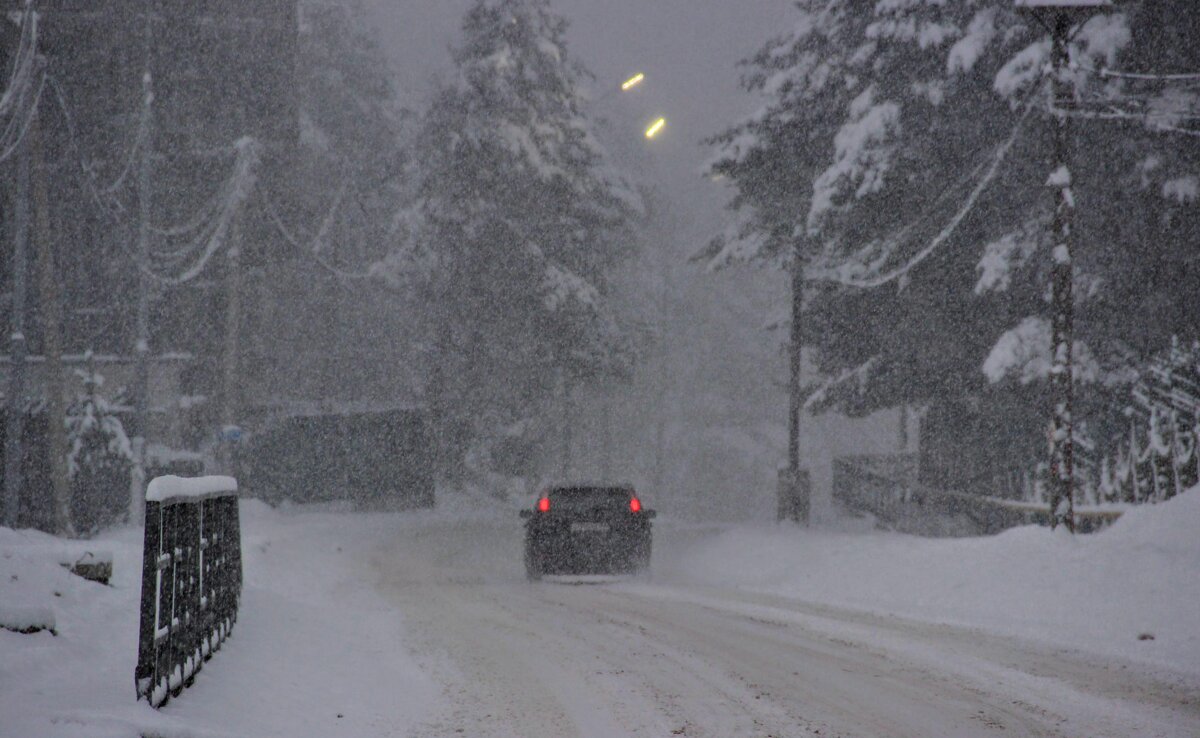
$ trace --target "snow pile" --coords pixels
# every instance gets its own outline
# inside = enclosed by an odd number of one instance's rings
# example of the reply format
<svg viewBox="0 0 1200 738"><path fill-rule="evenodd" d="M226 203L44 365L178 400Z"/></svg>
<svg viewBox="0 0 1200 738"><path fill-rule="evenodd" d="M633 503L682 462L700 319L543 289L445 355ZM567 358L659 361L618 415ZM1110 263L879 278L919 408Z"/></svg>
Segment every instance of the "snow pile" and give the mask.
<svg viewBox="0 0 1200 738"><path fill-rule="evenodd" d="M403 643L404 630L396 609L378 594L364 560L397 533L396 516L354 516L273 511L255 500L241 500L245 585L239 620L220 652L205 665L191 688L159 712L135 698L133 671L137 655L141 560L141 530L129 527L103 533L99 545L113 553L114 569L110 587L72 576L59 560L75 560L98 541L66 541L36 532L0 528L0 618L50 619L57 632L23 634L0 628L0 738L110 738L153 735L165 738L211 738L264 736L401 735L424 718L439 692L419 670Z"/></svg>
<svg viewBox="0 0 1200 738"><path fill-rule="evenodd" d="M191 478L185 478L173 475L166 475L152 479L147 488L146 501L161 502L171 499L186 498L198 499L238 492L237 482L233 477L213 475Z"/></svg>
<svg viewBox="0 0 1200 738"><path fill-rule="evenodd" d="M699 544L675 565L686 581L727 584L813 602L969 627L1158 664L1200 674L1200 487L1165 503L1133 509L1109 529L1096 534L1075 536L1034 526L1013 529L995 537L966 539L926 539L882 532L854 533L823 529L741 527Z"/></svg>
<svg viewBox="0 0 1200 738"><path fill-rule="evenodd" d="M66 596L77 589L85 592L96 585L71 574L67 567L79 561L101 562L112 557L108 552L93 551L92 541L65 541L37 531L15 531L0 526L0 629L16 632L44 630L47 637L60 626L56 614L71 599ZM0 643L0 694L3 690L4 643L11 639L21 640L11 633L4 633Z"/></svg>

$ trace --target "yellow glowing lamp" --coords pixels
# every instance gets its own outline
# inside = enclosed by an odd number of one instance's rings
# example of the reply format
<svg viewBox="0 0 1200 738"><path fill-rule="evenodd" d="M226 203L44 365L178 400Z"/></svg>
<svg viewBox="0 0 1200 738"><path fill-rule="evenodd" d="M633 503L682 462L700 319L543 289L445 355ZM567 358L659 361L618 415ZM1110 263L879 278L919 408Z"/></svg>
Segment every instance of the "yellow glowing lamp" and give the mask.
<svg viewBox="0 0 1200 738"><path fill-rule="evenodd" d="M666 123L665 117L660 117L651 124L645 131L645 138L652 139L660 132Z"/></svg>
<svg viewBox="0 0 1200 738"><path fill-rule="evenodd" d="M621 83L621 91L627 91L632 88L641 83L645 77L644 73L638 73Z"/></svg>

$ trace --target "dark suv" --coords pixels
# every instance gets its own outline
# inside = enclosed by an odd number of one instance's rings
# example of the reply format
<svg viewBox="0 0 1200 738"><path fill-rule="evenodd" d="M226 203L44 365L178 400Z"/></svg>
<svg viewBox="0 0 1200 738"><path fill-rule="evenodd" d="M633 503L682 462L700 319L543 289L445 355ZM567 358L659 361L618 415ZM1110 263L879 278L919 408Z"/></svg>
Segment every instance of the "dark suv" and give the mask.
<svg viewBox="0 0 1200 738"><path fill-rule="evenodd" d="M521 510L521 517L526 519L525 551L524 556L527 577L532 580L540 579L545 574L616 574L635 573L649 566L651 551L651 521L656 511L644 509L634 489L628 486L553 486L544 491L532 510Z"/></svg>

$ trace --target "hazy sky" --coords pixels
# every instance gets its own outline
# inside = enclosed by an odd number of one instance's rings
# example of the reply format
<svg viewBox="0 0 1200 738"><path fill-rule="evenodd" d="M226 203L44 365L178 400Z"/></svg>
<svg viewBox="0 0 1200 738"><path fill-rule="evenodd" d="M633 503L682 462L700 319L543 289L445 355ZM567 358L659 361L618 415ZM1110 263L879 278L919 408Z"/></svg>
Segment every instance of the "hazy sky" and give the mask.
<svg viewBox="0 0 1200 738"><path fill-rule="evenodd" d="M660 113L669 119L667 131L646 150L651 166L678 205L697 214L688 241L701 239L719 224L719 205L725 198L718 188L699 177L699 168L710 153L698 142L752 111L759 103L740 90L737 62L755 52L768 38L788 30L797 17L789 0L558 0L552 5L569 20L568 46L596 76L596 86L615 85L635 71L645 72L648 78L636 98L617 100L615 96L595 103L601 111L630 120L630 136L638 137L640 122ZM471 0L368 0L377 11L379 38L395 64L407 104L414 109L422 109L432 76L450 70L449 46L457 41L459 21Z"/></svg>

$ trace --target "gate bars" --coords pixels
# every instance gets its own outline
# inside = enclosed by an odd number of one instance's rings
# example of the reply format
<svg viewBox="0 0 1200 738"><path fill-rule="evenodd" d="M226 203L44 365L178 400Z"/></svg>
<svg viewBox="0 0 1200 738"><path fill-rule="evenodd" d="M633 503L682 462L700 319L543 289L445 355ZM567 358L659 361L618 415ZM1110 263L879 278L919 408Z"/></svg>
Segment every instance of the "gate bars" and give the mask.
<svg viewBox="0 0 1200 738"><path fill-rule="evenodd" d="M151 706L158 708L193 682L194 676L227 637L237 616L242 584L242 571L237 482L231 477L210 476L188 479L170 476L154 478L147 488L146 499L138 659L134 673L138 699L145 697Z"/></svg>

